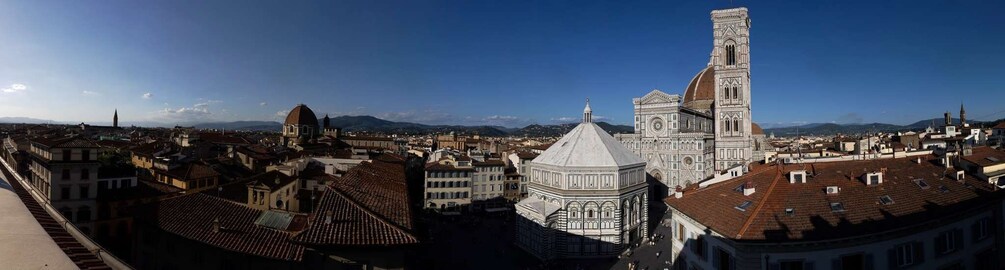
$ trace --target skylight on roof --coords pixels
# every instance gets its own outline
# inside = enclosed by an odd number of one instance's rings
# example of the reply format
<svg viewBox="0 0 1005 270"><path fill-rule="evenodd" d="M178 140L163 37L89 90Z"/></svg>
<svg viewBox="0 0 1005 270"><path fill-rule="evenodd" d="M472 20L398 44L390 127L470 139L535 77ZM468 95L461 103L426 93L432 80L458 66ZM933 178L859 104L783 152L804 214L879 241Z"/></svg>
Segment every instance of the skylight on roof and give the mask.
<svg viewBox="0 0 1005 270"><path fill-rule="evenodd" d="M917 179L913 181L922 189L926 189L930 188L930 185L923 179Z"/></svg>
<svg viewBox="0 0 1005 270"><path fill-rule="evenodd" d="M843 203L837 202L833 202L835 203L830 203L830 207L833 213L834 212L841 212L845 211L845 209L843 205Z"/></svg>
<svg viewBox="0 0 1005 270"><path fill-rule="evenodd" d="M744 211L752 205L752 201L746 201L735 207L737 210Z"/></svg>
<svg viewBox="0 0 1005 270"><path fill-rule="evenodd" d="M941 184L938 188L938 190L942 193L947 193L951 191L946 187L947 186L942 185Z"/></svg>
<svg viewBox="0 0 1005 270"><path fill-rule="evenodd" d="M885 205L889 205L894 203L893 199L888 195L884 195L879 198L881 204Z"/></svg>
<svg viewBox="0 0 1005 270"><path fill-rule="evenodd" d="M996 162L1001 161L998 158L994 157L986 157L986 159L992 162Z"/></svg>
<svg viewBox="0 0 1005 270"><path fill-rule="evenodd" d="M786 208L785 211L785 215L788 216L794 216L794 208Z"/></svg>

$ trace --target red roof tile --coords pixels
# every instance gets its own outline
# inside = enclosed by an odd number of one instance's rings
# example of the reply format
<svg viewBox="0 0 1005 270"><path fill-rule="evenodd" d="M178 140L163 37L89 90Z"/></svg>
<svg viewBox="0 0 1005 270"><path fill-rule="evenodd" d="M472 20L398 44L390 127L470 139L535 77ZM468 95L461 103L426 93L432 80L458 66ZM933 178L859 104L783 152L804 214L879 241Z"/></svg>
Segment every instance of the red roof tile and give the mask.
<svg viewBox="0 0 1005 270"><path fill-rule="evenodd" d="M686 190L682 198L667 198L666 202L672 207L721 234L737 240L764 241L809 241L842 238L876 233L922 222L996 199L1000 200L1004 193L991 193L994 187L971 176L962 184L945 176L945 169L934 163L935 157L925 156L920 164L915 163L915 158L889 159L824 163L801 165L771 165L735 179L698 190ZM867 186L859 179L867 172L881 171L885 168L884 182L877 186ZM787 179L789 171L805 169L811 176L807 184L790 184ZM756 185L756 192L749 197L733 189L748 181ZM879 197L889 195L895 202L889 205L879 204ZM831 212L830 203L842 203L845 211ZM914 179L924 179L932 188L920 189ZM827 195L824 191L827 186L840 187L839 193ZM753 203L744 212L734 208L746 201ZM795 211L790 215L784 211L790 207ZM949 191L941 192L939 186L945 186Z"/></svg>
<svg viewBox="0 0 1005 270"><path fill-rule="evenodd" d="M243 204L231 202L224 199L200 193L196 193L189 195L176 197L142 206L136 216L138 221L153 225L169 233L224 249L268 258L291 261L301 261L304 247L288 241L291 232L275 230L255 225L256 220L262 212L248 207ZM217 232L213 232L213 223L214 219L219 219L221 229Z"/></svg>
<svg viewBox="0 0 1005 270"><path fill-rule="evenodd" d="M972 155L967 155L961 156L961 158L972 163L976 164L980 166L988 166L1005 163L1005 151L1000 150L989 147L977 147L972 149Z"/></svg>
<svg viewBox="0 0 1005 270"><path fill-rule="evenodd" d="M335 177L318 204L318 208L312 216L309 228L293 239L299 243L316 245L396 245L418 243L417 238L411 234L412 226L412 216L408 202L407 189L403 165L376 161L362 163L351 169L342 177ZM332 212L332 221L326 222L326 214Z"/></svg>

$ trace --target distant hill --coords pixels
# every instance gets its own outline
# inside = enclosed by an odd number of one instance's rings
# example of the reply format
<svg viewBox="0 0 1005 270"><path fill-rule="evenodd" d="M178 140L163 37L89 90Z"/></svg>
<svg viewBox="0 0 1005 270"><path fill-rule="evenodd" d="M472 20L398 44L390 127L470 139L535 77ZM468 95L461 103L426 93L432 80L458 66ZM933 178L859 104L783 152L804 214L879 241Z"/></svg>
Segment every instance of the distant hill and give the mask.
<svg viewBox="0 0 1005 270"><path fill-rule="evenodd" d="M934 120L936 127L941 126L944 122L944 118L932 118L934 119L921 120L908 125L898 125L881 123L857 124L815 123L797 126L776 128L764 129L765 134L769 134L773 133L777 136L795 136L797 133L803 135L825 135L846 134L860 134L878 132L886 132L907 131L912 130L916 131L923 130L931 125ZM968 123L975 124L982 124L988 126L992 125L997 122L968 121ZM951 121L956 124L960 123L959 118L955 118Z"/></svg>
<svg viewBox="0 0 1005 270"><path fill-rule="evenodd" d="M510 134L511 136L528 137L558 137L567 133L576 127L579 123L566 123L568 124L550 125L543 125L533 124L520 129ZM609 133L613 134L622 133L633 133L635 127L623 125L614 125L604 122L597 122L596 124Z"/></svg>
<svg viewBox="0 0 1005 270"><path fill-rule="evenodd" d="M475 134L489 136L504 136L508 134L509 129L504 127L494 126L471 126L449 125L428 125L405 122L397 122L380 119L372 116L338 116L331 119L330 124L335 127L340 127L343 131L356 132L365 132L395 134L424 134L456 132L466 134ZM322 123L320 119L318 123Z"/></svg>
<svg viewBox="0 0 1005 270"><path fill-rule="evenodd" d="M274 121L236 121L234 122L223 122L201 123L193 125L193 127L201 129L214 129L233 130L256 131L278 131L282 129L282 124Z"/></svg>
<svg viewBox="0 0 1005 270"><path fill-rule="evenodd" d="M431 134L455 132L462 134L476 134L486 136L553 137L562 136L574 128L579 123L574 123L551 125L531 125L521 128L510 128L499 126L473 126L451 125L429 125L406 122L396 122L365 115L363 116L341 116L330 118L330 124L347 132L359 132L393 134ZM242 130L247 131L272 131L279 132L282 128L282 123L270 121L236 121L234 122L216 122L191 124L194 128L207 129ZM614 125L604 122L600 122L596 124L611 134L622 133L633 133L633 127L624 125ZM320 118L318 124L324 124Z"/></svg>
<svg viewBox="0 0 1005 270"><path fill-rule="evenodd" d="M43 124L47 123L58 124L63 124L62 122L40 119L24 117L0 117L0 123L14 123L21 124L19 123L34 124Z"/></svg>

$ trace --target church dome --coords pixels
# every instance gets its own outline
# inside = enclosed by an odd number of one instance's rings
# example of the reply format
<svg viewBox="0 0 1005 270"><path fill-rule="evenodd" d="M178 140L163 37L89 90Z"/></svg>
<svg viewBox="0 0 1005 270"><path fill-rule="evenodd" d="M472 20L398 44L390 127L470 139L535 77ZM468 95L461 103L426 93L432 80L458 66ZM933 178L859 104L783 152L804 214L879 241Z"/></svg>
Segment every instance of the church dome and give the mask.
<svg viewBox="0 0 1005 270"><path fill-rule="evenodd" d="M591 122L583 122L556 142L540 155L532 161L532 163L564 167L616 167L620 168L638 165L644 166L646 162L597 125Z"/></svg>
<svg viewBox="0 0 1005 270"><path fill-rule="evenodd" d="M701 111L711 111L712 103L715 98L715 72L713 66L708 66L695 75L686 88L683 99L684 106Z"/></svg>
<svg viewBox="0 0 1005 270"><path fill-rule="evenodd" d="M317 127L318 125L318 121L316 116L312 110L303 104L299 104L294 108L290 111L285 120L284 125L303 125Z"/></svg>
<svg viewBox="0 0 1005 270"><path fill-rule="evenodd" d="M751 125L751 131L752 135L765 135L765 134L762 128L757 124L752 122Z"/></svg>

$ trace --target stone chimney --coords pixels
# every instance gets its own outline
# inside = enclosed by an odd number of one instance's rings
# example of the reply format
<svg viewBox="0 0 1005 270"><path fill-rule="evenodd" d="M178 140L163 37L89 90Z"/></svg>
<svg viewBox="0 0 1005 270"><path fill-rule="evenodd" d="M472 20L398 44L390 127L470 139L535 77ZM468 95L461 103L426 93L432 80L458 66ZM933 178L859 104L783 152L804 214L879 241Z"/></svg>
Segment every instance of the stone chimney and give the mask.
<svg viewBox="0 0 1005 270"><path fill-rule="evenodd" d="M683 188L679 185L677 185L675 189L674 197L678 199L682 198L683 194Z"/></svg>
<svg viewBox="0 0 1005 270"><path fill-rule="evenodd" d="M755 193L755 186L753 182L752 181L748 181L744 184L743 188L743 192L744 196L749 196Z"/></svg>
<svg viewBox="0 0 1005 270"><path fill-rule="evenodd" d="M332 223L334 214L333 213L331 210L326 210L328 211L325 211L324 223L326 224L330 224Z"/></svg>
<svg viewBox="0 0 1005 270"><path fill-rule="evenodd" d="M219 232L221 228L219 218L215 218L212 223L212 231L215 233L219 233Z"/></svg>

